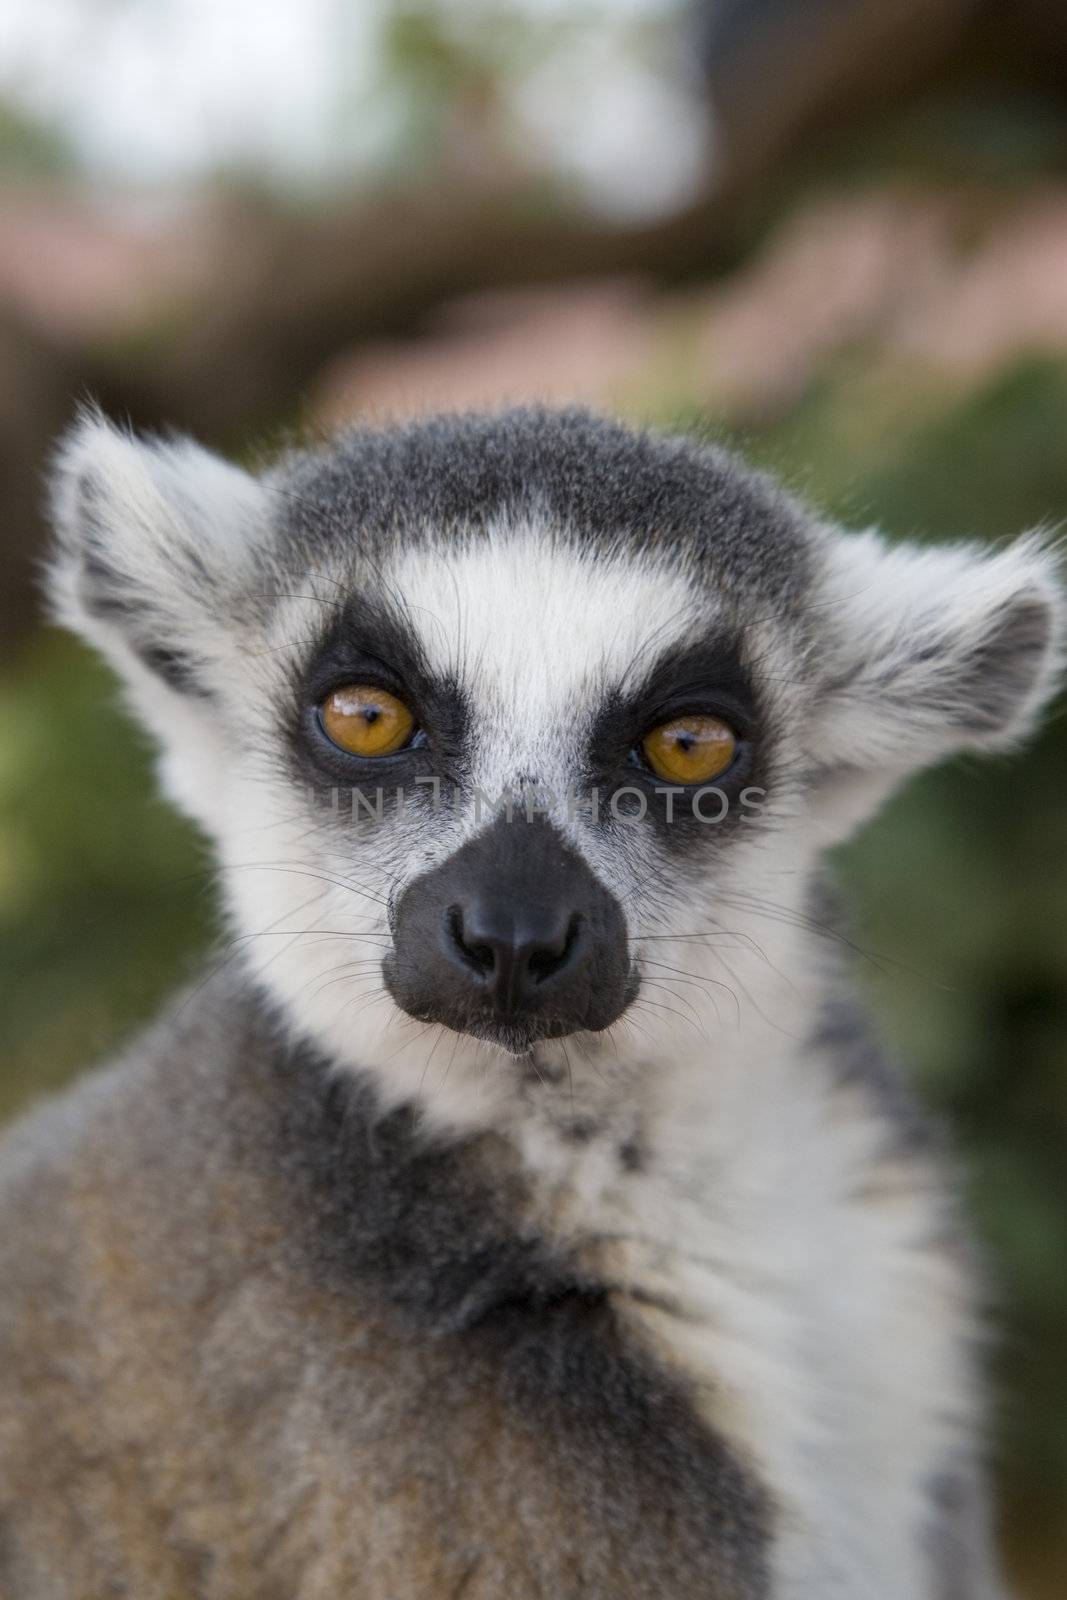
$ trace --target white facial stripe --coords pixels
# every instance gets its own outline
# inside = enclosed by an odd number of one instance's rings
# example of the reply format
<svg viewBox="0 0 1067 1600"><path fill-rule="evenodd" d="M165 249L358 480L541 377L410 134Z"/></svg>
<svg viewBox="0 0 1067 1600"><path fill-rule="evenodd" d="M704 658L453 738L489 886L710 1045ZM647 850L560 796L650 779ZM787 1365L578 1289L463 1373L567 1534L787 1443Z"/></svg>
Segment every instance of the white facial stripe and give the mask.
<svg viewBox="0 0 1067 1600"><path fill-rule="evenodd" d="M475 783L504 788L520 774L535 774L542 784L565 782L589 717L610 689L636 687L643 673L663 651L689 637L698 621L705 627L711 619L707 606L679 573L592 551L580 552L544 531L528 527L456 547L406 553L390 574L416 625L432 671L455 676L470 698L477 746Z"/></svg>

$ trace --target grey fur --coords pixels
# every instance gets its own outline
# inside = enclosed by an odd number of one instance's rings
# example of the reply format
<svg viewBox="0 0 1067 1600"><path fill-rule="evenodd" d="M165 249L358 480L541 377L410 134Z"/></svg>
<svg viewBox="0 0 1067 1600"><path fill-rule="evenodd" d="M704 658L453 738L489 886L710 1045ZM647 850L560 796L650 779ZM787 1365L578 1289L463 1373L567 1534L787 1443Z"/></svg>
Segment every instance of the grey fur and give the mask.
<svg viewBox="0 0 1067 1600"><path fill-rule="evenodd" d="M580 540L642 553L662 552L708 563L716 578L750 603L755 597L790 610L802 594L807 580L807 536L802 516L772 480L745 467L719 448L633 430L582 410L547 411L531 407L489 415L445 416L382 431L357 430L341 435L329 452L290 456L270 479L283 502L283 560L290 550L295 570L308 570L316 551L336 544L338 526L358 529L363 552L375 557L393 540L486 527L502 513L532 512Z"/></svg>
<svg viewBox="0 0 1067 1600"><path fill-rule="evenodd" d="M0 1480L0 1593L18 1600L37 1595L346 1596L380 1600L443 1595L657 1597L666 1593L758 1600L767 1593L765 1551L771 1516L764 1494L718 1440L695 1422L684 1392L632 1346L600 1286L522 1231L522 1184L507 1150L491 1135L455 1147L418 1140L407 1112L379 1114L370 1085L330 1076L329 1065L283 1045L265 1009L243 984L223 979L178 1005L119 1067L13 1130L4 1149L0 1370L21 1377L22 1393L0 1432L7 1470ZM318 1494L339 1512L330 1550L320 1550L306 1497ZM416 1487L419 1509L407 1520L388 1505ZM308 1451L330 1464L326 1482Z"/></svg>

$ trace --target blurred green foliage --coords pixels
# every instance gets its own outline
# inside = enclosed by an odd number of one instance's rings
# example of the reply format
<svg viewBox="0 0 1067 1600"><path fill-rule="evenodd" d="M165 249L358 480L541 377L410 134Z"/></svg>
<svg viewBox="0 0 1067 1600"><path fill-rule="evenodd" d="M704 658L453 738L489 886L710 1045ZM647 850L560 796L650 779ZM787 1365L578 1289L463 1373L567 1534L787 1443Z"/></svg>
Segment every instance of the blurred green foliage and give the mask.
<svg viewBox="0 0 1067 1600"><path fill-rule="evenodd" d="M118 707L116 685L104 668L75 642L52 634L0 680L0 994L0 1116L112 1049L132 1023L149 1015L207 940L211 919L209 862L193 831L156 796L146 748Z"/></svg>
<svg viewBox="0 0 1067 1600"><path fill-rule="evenodd" d="M6 183L15 178L31 180L61 176L76 170L78 163L73 146L53 122L35 117L4 99L0 99L0 169Z"/></svg>

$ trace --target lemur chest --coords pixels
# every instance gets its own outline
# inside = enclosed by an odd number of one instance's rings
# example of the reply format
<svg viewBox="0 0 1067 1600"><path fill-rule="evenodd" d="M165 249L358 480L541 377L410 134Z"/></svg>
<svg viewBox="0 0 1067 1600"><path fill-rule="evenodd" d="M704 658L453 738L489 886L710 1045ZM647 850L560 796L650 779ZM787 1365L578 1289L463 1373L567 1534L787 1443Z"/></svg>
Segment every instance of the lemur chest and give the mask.
<svg viewBox="0 0 1067 1600"><path fill-rule="evenodd" d="M938 1188L919 1164L886 1153L886 1132L857 1105L841 1103L820 1120L796 1102L765 1103L714 1126L694 1117L569 1142L538 1129L526 1138L526 1161L541 1174L546 1224L609 1289L620 1317L644 1346L688 1386L694 1406L757 1474L779 1509L775 1600L924 1596L929 1580L922 1538L930 1485L971 1419L970 1375L963 1348L969 1309L966 1277L953 1252L937 1243L943 1231Z"/></svg>

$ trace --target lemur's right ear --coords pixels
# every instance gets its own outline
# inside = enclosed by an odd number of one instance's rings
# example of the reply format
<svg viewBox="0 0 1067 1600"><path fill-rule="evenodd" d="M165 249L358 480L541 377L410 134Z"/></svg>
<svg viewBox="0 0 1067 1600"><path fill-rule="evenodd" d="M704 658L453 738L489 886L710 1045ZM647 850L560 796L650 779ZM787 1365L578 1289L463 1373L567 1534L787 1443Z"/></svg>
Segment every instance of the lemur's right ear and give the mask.
<svg viewBox="0 0 1067 1600"><path fill-rule="evenodd" d="M56 452L51 481L51 512L58 539L50 571L50 590L54 616L98 647L128 680L136 663L181 693L209 694L212 663L225 640L218 627L231 615L228 597L239 593L255 562L255 532L265 519L267 494L253 478L187 439L141 440L116 428L97 411L88 411L62 439Z"/></svg>
<svg viewBox="0 0 1067 1600"><path fill-rule="evenodd" d="M55 456L50 486L52 518L57 536L49 571L49 591L53 617L95 646L120 674L138 713L165 750L164 786L201 821L206 821L207 801L189 792L187 773L206 770L218 753L208 746L220 736L209 713L213 687L240 644L234 613L259 564L269 515L268 493L254 478L186 439L140 440L112 425L96 411L86 411L60 442Z"/></svg>

